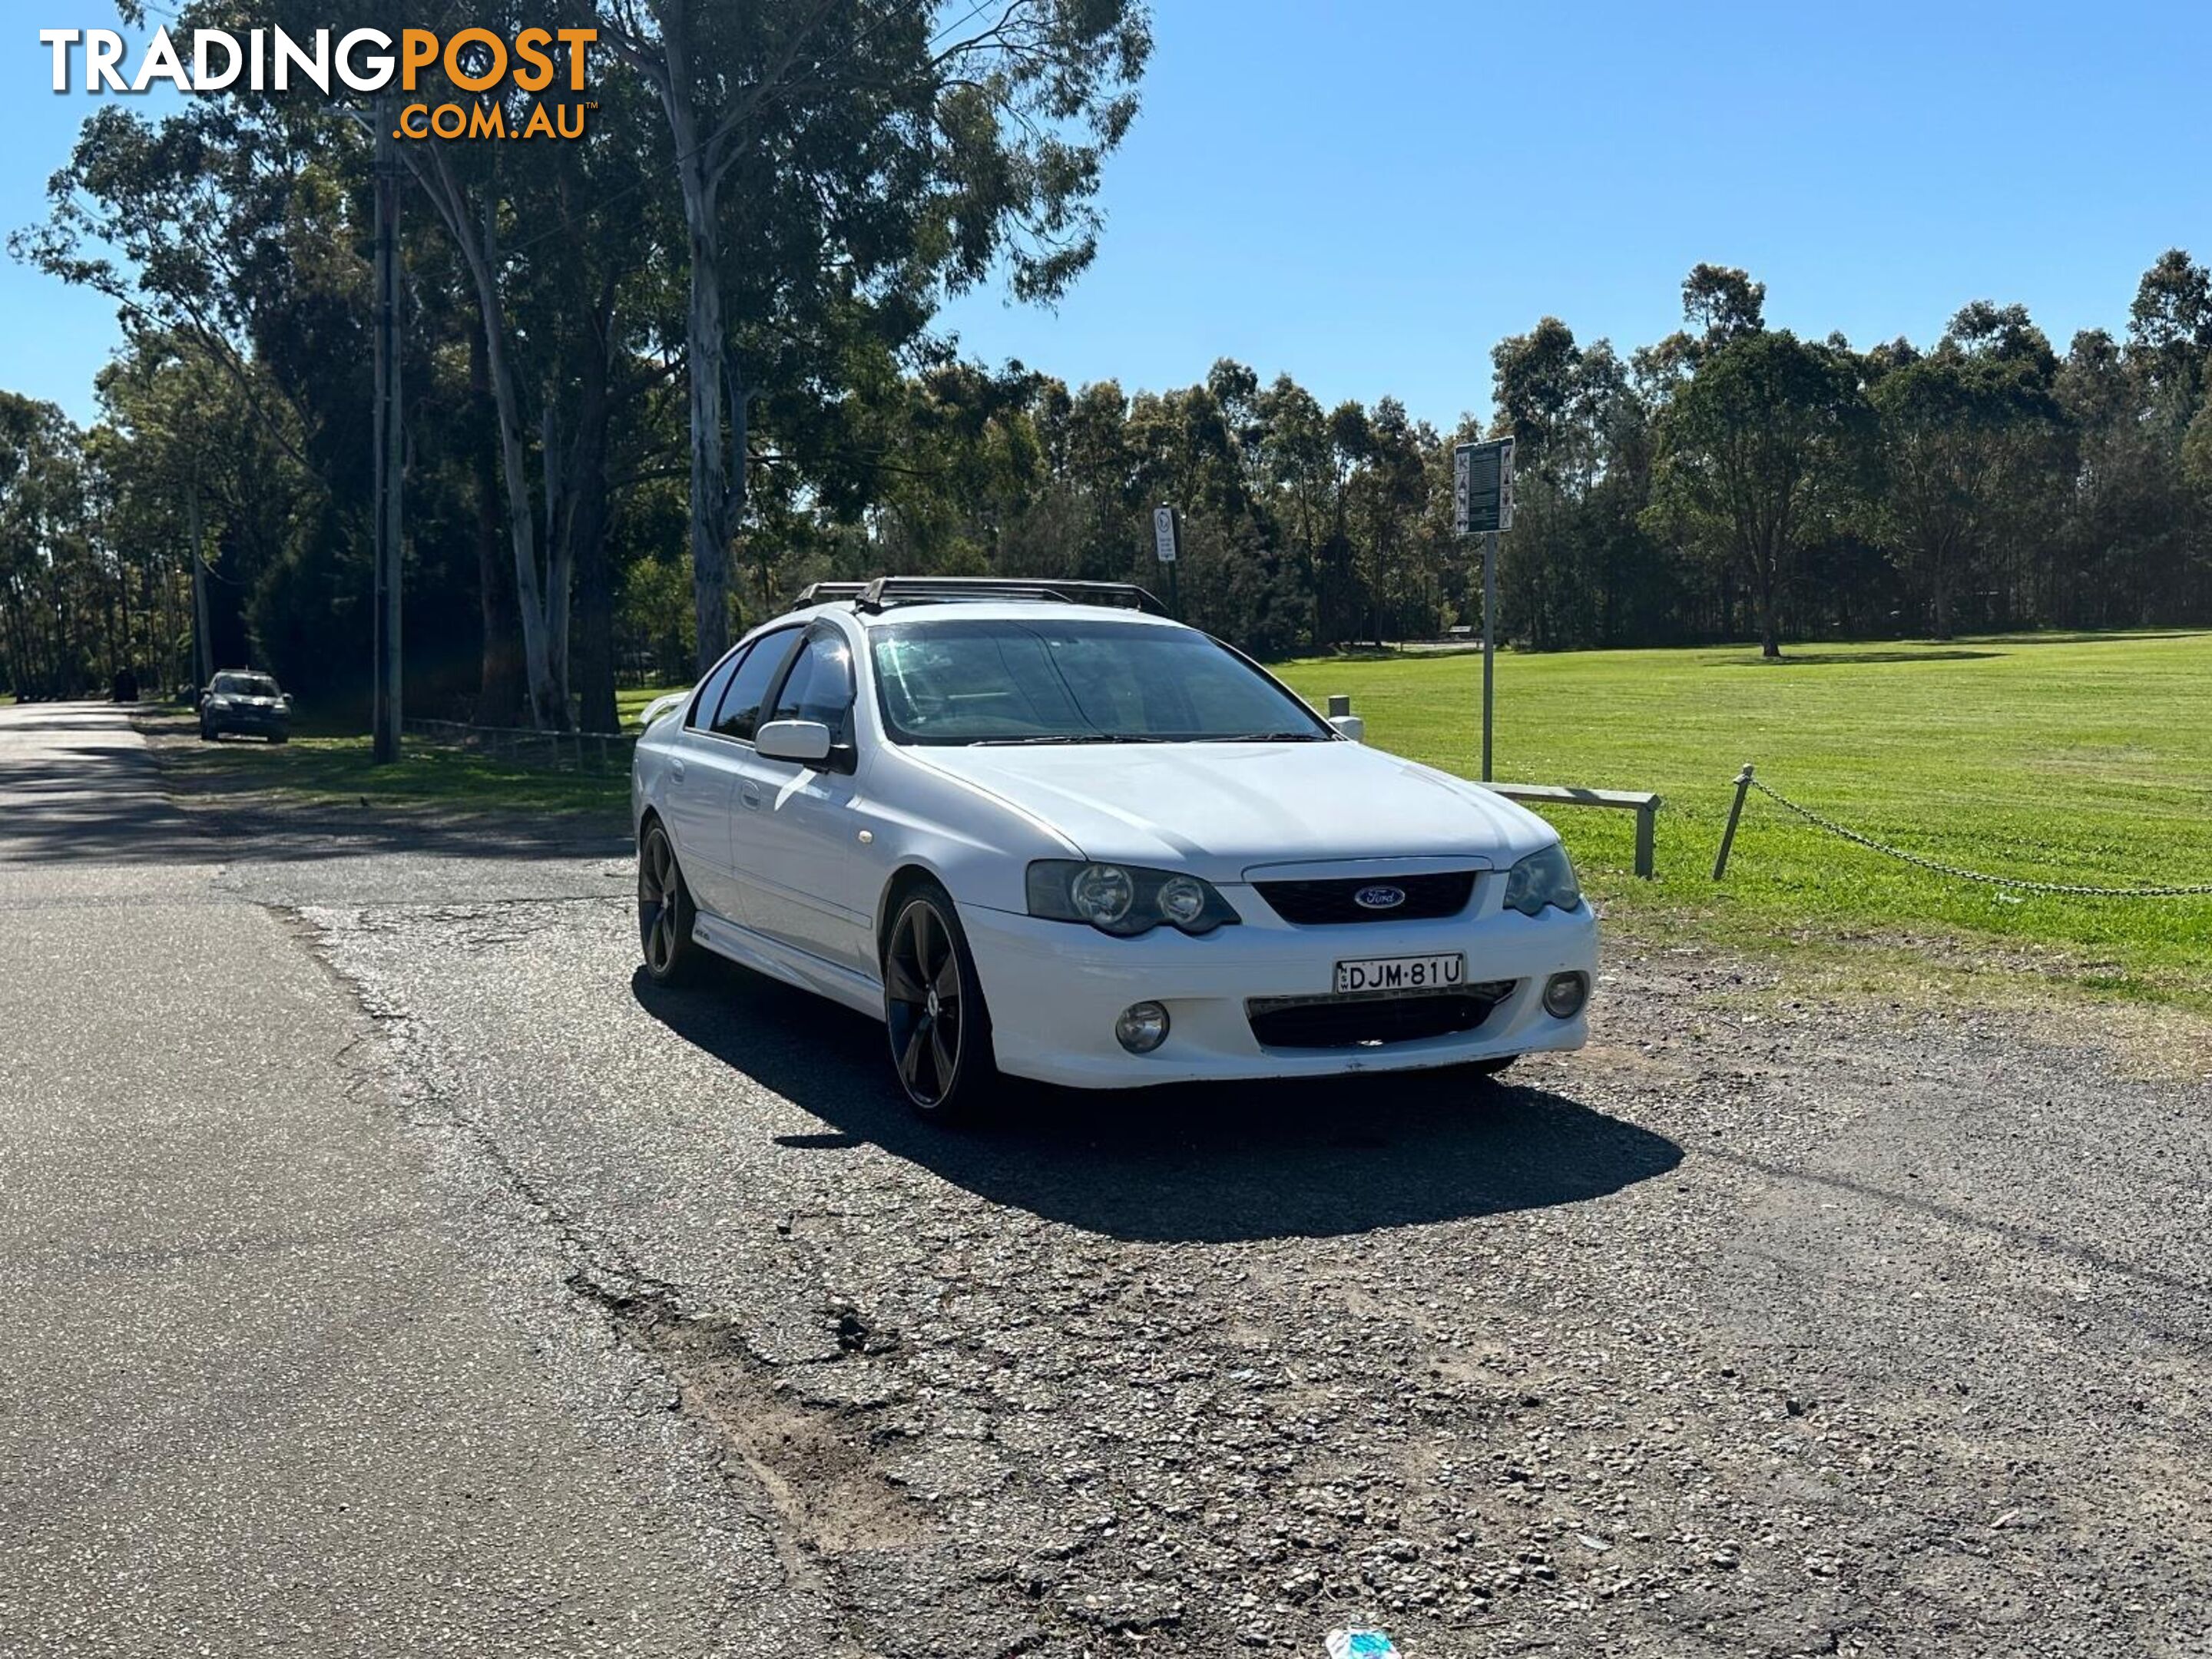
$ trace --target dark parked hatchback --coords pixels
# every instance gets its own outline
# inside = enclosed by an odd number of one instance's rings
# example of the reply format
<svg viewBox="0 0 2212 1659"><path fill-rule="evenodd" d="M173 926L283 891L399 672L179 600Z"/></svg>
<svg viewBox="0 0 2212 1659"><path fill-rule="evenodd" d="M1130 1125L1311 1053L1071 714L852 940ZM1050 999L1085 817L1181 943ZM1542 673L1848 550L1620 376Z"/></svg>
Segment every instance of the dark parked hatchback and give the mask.
<svg viewBox="0 0 2212 1659"><path fill-rule="evenodd" d="M288 740L291 701L271 676L257 672L234 671L216 674L201 698L199 708L200 738L214 741L228 732L262 736L272 743L282 744Z"/></svg>

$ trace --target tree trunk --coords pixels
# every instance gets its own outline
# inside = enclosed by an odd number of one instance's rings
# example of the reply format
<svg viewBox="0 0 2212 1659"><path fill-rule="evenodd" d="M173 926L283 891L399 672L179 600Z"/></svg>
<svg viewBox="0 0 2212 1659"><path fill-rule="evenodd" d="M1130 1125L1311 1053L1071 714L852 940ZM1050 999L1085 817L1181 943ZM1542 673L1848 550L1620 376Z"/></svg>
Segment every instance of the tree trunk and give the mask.
<svg viewBox="0 0 2212 1659"><path fill-rule="evenodd" d="M196 686L203 690L212 679L214 642L211 631L202 542L202 527L197 480L187 491L187 535L194 610Z"/></svg>
<svg viewBox="0 0 2212 1659"><path fill-rule="evenodd" d="M1777 612L1778 582L1775 562L1771 554L1762 554L1757 560L1757 592L1762 658L1777 660L1781 656Z"/></svg>
<svg viewBox="0 0 2212 1659"><path fill-rule="evenodd" d="M545 607L542 601L535 547L534 508L529 490L520 409L511 368L506 361L503 309L488 268L479 276L489 369L495 406L529 697L535 724L542 729L560 730L567 727L567 710L555 679Z"/></svg>
<svg viewBox="0 0 2212 1659"><path fill-rule="evenodd" d="M1947 642L1953 637L1950 576L1946 562L1939 558L1931 569L1935 640Z"/></svg>
<svg viewBox="0 0 2212 1659"><path fill-rule="evenodd" d="M727 552L732 538L731 489L724 435L724 333L715 184L706 175L704 158L695 158L679 168L689 231L690 284L687 344L690 439L690 540L692 556L697 662L702 673L723 654L729 639Z"/></svg>
<svg viewBox="0 0 2212 1659"><path fill-rule="evenodd" d="M581 365L577 434L570 473L568 538L575 570L576 622L574 662L582 730L612 732L619 729L616 702L612 579L605 538L608 516L605 456L610 411L609 385L613 296L611 284L603 294L589 351Z"/></svg>
<svg viewBox="0 0 2212 1659"><path fill-rule="evenodd" d="M507 356L508 335L498 276L494 201L487 198L481 225L472 220L466 198L432 146L427 163L408 158L470 270L477 294L485 349L485 366L497 420L501 471L505 489L527 691L535 725L544 730L568 729L568 709L556 675L557 659L549 636L549 614L554 608L543 601L536 550L535 507L529 490L521 414L514 368ZM559 610L565 619L565 598Z"/></svg>
<svg viewBox="0 0 2212 1659"><path fill-rule="evenodd" d="M470 332L471 392L477 428L483 435L471 457L476 511L476 535L483 639L479 688L472 719L480 726L507 726L520 723L526 691L519 617L511 567L500 545L500 480L495 435L497 417L491 394L482 331Z"/></svg>

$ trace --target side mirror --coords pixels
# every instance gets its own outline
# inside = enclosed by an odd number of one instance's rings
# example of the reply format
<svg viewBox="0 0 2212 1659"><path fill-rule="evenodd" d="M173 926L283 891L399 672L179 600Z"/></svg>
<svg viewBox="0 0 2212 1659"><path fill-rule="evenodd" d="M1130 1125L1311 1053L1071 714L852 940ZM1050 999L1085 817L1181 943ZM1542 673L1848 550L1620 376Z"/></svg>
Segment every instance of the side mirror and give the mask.
<svg viewBox="0 0 2212 1659"><path fill-rule="evenodd" d="M813 764L829 758L832 749L832 735L828 726L817 720L774 720L759 727L754 742L758 754L765 758Z"/></svg>
<svg viewBox="0 0 2212 1659"><path fill-rule="evenodd" d="M1354 741L1364 742L1364 718L1357 715L1345 714L1328 716L1328 724L1342 736Z"/></svg>

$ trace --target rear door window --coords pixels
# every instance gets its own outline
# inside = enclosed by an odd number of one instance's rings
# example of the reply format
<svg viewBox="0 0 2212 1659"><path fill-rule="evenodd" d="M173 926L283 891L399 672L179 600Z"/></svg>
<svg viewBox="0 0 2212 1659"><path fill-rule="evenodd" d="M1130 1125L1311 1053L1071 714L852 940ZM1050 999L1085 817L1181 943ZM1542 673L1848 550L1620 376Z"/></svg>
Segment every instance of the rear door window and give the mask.
<svg viewBox="0 0 2212 1659"><path fill-rule="evenodd" d="M709 729L724 692L748 653L748 650L738 650L729 654L712 670L693 699L685 723L688 728Z"/></svg>

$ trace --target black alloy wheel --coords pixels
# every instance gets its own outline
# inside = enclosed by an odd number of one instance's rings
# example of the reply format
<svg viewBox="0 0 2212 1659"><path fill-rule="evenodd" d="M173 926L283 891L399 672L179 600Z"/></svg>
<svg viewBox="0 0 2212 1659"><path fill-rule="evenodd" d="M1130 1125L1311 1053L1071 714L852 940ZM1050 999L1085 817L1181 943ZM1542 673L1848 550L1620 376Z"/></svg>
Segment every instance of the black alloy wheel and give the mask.
<svg viewBox="0 0 2212 1659"><path fill-rule="evenodd" d="M672 985L683 982L696 969L701 949L691 938L696 911L678 863L672 844L664 827L656 820L650 824L641 842L639 854L638 903L641 943L646 972L656 985Z"/></svg>
<svg viewBox="0 0 2212 1659"><path fill-rule="evenodd" d="M933 883L910 891L901 902L888 934L884 961L885 1015L892 1059L902 1089L914 1110L935 1121L969 1115L986 1103L997 1080L988 1016L968 947L948 895Z"/></svg>

